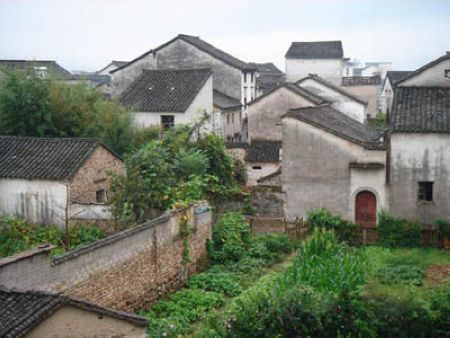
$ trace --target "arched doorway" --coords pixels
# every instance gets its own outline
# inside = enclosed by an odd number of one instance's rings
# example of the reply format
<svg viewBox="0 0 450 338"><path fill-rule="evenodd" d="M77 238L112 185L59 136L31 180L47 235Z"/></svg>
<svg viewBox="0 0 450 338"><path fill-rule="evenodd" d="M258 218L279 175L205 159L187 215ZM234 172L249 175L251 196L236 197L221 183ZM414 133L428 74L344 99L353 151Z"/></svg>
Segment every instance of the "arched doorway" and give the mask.
<svg viewBox="0 0 450 338"><path fill-rule="evenodd" d="M372 192L366 191L361 191L356 195L355 204L355 220L356 224L366 227L376 227L376 217L377 207L376 196Z"/></svg>

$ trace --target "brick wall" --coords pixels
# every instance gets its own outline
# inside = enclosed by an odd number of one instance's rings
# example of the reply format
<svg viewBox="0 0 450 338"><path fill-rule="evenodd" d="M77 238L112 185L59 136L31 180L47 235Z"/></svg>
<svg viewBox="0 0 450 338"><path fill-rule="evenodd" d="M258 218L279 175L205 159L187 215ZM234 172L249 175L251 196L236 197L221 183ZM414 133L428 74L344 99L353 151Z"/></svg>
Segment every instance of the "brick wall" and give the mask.
<svg viewBox="0 0 450 338"><path fill-rule="evenodd" d="M211 235L211 211L206 203L200 203L183 211L169 212L154 220L105 238L85 247L52 259L48 250L16 260L0 260L0 285L22 289L57 291L107 307L125 311L135 311L149 306L169 292L180 288L186 281L189 275L201 270L206 265L206 241ZM192 231L188 238L190 263L183 265L183 240L179 233L180 218L187 214Z"/></svg>
<svg viewBox="0 0 450 338"><path fill-rule="evenodd" d="M99 146L73 177L70 188L70 203L96 203L96 191L100 189L104 189L108 192L110 177L107 173L112 172L118 174L124 174L124 165L122 161L105 148L103 146Z"/></svg>

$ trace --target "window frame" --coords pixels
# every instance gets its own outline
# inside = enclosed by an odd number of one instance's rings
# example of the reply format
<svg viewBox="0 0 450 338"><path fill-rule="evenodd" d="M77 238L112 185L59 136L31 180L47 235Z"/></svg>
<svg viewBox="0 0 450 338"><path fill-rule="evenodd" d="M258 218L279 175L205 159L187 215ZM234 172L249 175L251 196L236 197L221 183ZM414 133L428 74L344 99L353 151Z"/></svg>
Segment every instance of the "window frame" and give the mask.
<svg viewBox="0 0 450 338"><path fill-rule="evenodd" d="M99 204L106 204L108 200L107 196L107 192L106 188L98 188L100 189L96 189L96 203ZM100 195L103 198L99 198Z"/></svg>
<svg viewBox="0 0 450 338"><path fill-rule="evenodd" d="M174 127L175 125L175 116L173 115L161 115L160 117L160 121L162 129L162 131L166 131ZM165 117L166 118L171 118L172 122L164 122Z"/></svg>
<svg viewBox="0 0 450 338"><path fill-rule="evenodd" d="M420 203L433 203L434 201L434 181L419 181L417 185L417 201Z"/></svg>

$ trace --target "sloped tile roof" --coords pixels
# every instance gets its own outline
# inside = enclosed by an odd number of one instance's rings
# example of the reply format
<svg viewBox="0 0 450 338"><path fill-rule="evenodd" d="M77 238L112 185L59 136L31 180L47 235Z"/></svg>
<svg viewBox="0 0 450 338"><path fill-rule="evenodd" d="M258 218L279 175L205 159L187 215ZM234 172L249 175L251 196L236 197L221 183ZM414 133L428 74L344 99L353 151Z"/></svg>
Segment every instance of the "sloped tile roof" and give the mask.
<svg viewBox="0 0 450 338"><path fill-rule="evenodd" d="M292 42L292 43L285 56L288 59L339 59L343 58L343 50L341 41L317 41L315 42Z"/></svg>
<svg viewBox="0 0 450 338"><path fill-rule="evenodd" d="M270 163L279 161L279 153L282 145L282 141L262 140L252 140L249 149L245 158L245 161L250 162L260 162L265 163L270 162Z"/></svg>
<svg viewBox="0 0 450 338"><path fill-rule="evenodd" d="M367 148L379 148L383 145L379 142L380 138L379 133L374 129L353 119L329 106L320 106L316 107L310 107L291 109L283 116L286 117L293 118L312 125L334 134L348 140L361 145Z"/></svg>
<svg viewBox="0 0 450 338"><path fill-rule="evenodd" d="M39 179L52 180L66 180L70 179L90 156L99 145L103 145L96 139L68 138L39 138L7 136L0 136L0 177L7 178Z"/></svg>
<svg viewBox="0 0 450 338"><path fill-rule="evenodd" d="M233 108L241 107L241 103L240 101L221 92L215 89L213 91L213 105L217 107L224 110L228 109Z"/></svg>
<svg viewBox="0 0 450 338"><path fill-rule="evenodd" d="M285 74L274 65L274 64L270 62L268 63L249 63L250 65L258 70L258 75L256 78L256 83L257 87L261 89L265 93L282 84L285 82Z"/></svg>
<svg viewBox="0 0 450 338"><path fill-rule="evenodd" d="M144 327L149 324L147 319L136 315L105 308L83 301L71 298L60 294L56 294L33 291L20 291L0 288L0 336L5 338L22 337L63 306L71 306L95 313L112 317L118 319L127 321L139 326Z"/></svg>
<svg viewBox="0 0 450 338"><path fill-rule="evenodd" d="M394 84L399 81L406 77L407 75L411 73L411 71L387 71L386 76L386 78L392 83L390 84Z"/></svg>
<svg viewBox="0 0 450 338"><path fill-rule="evenodd" d="M126 106L142 112L185 112L191 103L195 98L205 83L212 74L211 70L207 69L192 69L190 70L144 70L142 74L125 90L120 99L121 103Z"/></svg>
<svg viewBox="0 0 450 338"><path fill-rule="evenodd" d="M442 133L450 133L450 88L414 87L397 87L394 92L394 100L391 118L391 129L393 132Z"/></svg>
<svg viewBox="0 0 450 338"><path fill-rule="evenodd" d="M26 69L34 67L46 67L48 71L49 71L55 75L65 78L72 76L71 72L65 69L59 65L56 61L46 60L0 60L0 68L4 67L8 69L12 69L16 68L21 69Z"/></svg>
<svg viewBox="0 0 450 338"><path fill-rule="evenodd" d="M130 61L119 61L113 60L104 67L97 71L95 72L97 73L101 72L107 68L112 65L117 66L115 67L119 68L127 64Z"/></svg>
<svg viewBox="0 0 450 338"><path fill-rule="evenodd" d="M297 81L296 84L300 86L305 81L309 79L315 80L317 82L349 98L353 99L353 100L365 105L368 105L368 103L362 100L356 96L341 87L337 86L330 82L324 79L316 74L309 74L308 76Z"/></svg>

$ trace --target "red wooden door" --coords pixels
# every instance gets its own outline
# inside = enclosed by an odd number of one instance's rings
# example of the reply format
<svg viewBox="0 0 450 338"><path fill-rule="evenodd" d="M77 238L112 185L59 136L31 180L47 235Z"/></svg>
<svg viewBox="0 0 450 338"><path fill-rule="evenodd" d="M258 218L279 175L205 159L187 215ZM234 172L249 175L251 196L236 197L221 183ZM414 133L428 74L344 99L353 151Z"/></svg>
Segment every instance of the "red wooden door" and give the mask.
<svg viewBox="0 0 450 338"><path fill-rule="evenodd" d="M376 202L376 196L372 193L368 191L362 191L357 194L355 202L355 220L356 224L366 227L376 227L376 209L377 211Z"/></svg>

